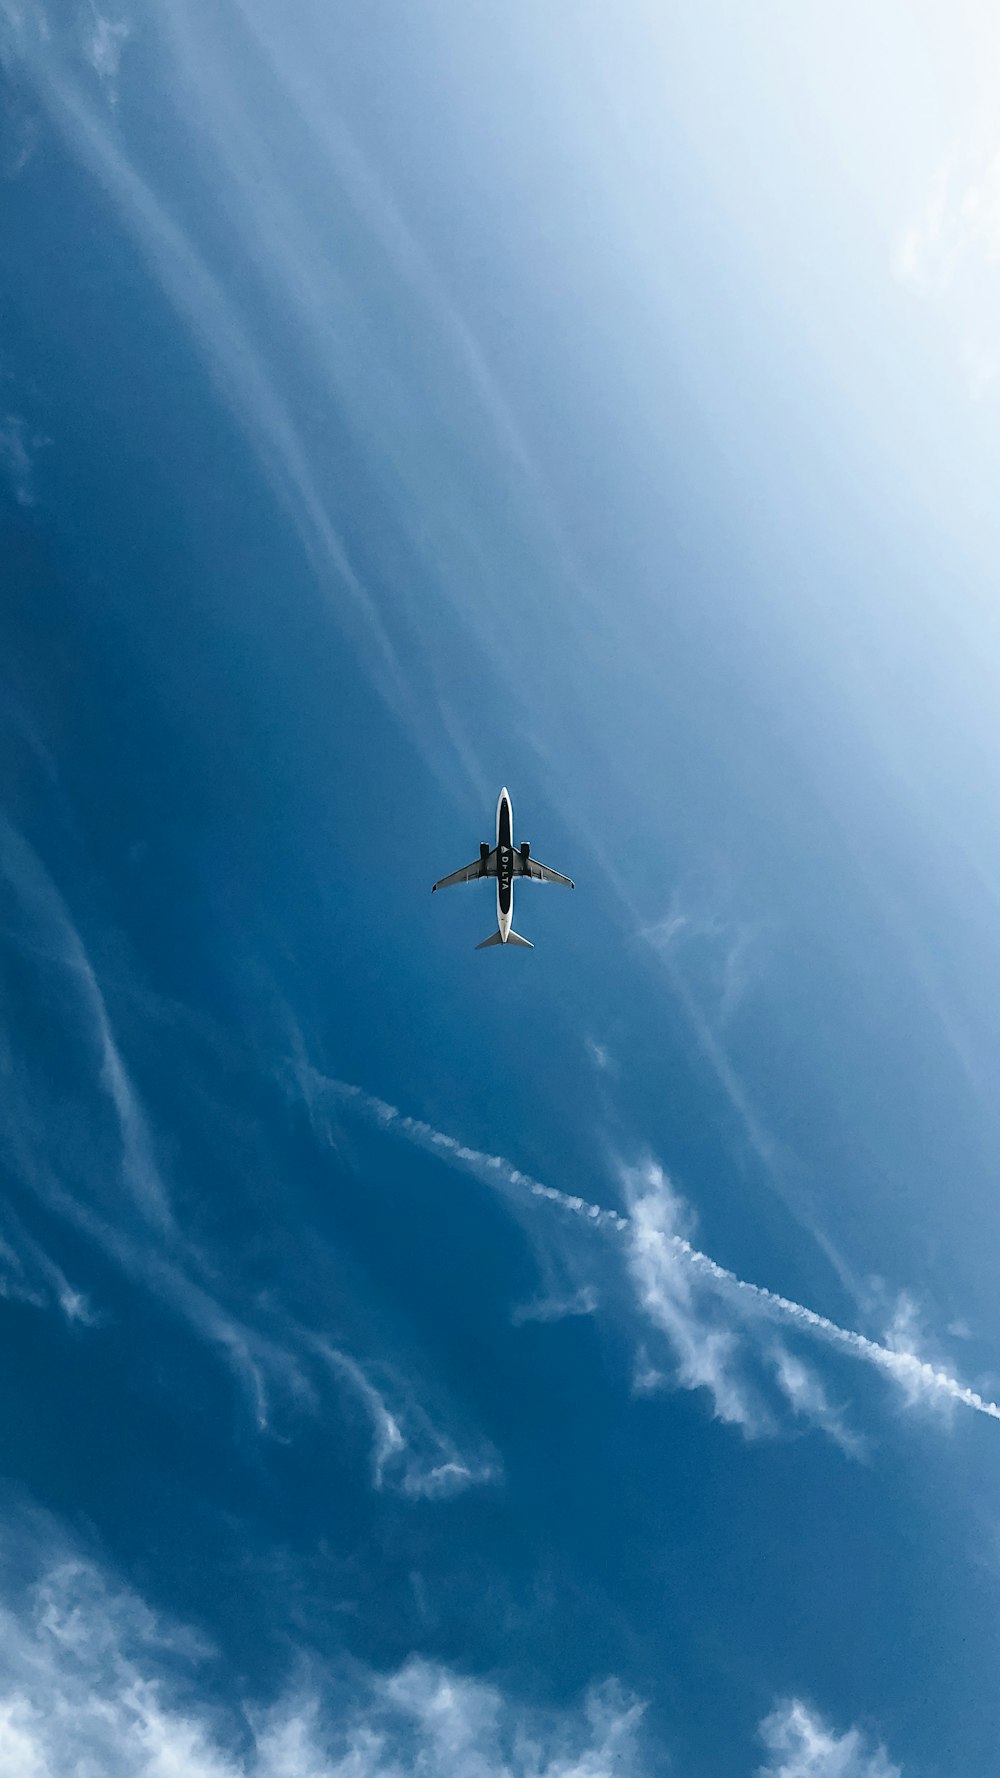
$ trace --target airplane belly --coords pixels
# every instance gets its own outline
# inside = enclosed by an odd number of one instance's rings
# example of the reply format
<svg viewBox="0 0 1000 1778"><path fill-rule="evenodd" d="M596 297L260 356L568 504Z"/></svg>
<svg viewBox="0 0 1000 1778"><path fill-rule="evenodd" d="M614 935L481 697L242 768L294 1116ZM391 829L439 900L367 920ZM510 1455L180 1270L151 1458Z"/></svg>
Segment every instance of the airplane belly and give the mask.
<svg viewBox="0 0 1000 1778"><path fill-rule="evenodd" d="M505 938L511 924L514 865L514 852L512 838L512 809L508 793L504 788L499 798L497 810L497 887L498 925Z"/></svg>
<svg viewBox="0 0 1000 1778"><path fill-rule="evenodd" d="M510 919L512 906L514 858L513 848L508 847L498 848L497 865L497 890L498 908L501 919Z"/></svg>

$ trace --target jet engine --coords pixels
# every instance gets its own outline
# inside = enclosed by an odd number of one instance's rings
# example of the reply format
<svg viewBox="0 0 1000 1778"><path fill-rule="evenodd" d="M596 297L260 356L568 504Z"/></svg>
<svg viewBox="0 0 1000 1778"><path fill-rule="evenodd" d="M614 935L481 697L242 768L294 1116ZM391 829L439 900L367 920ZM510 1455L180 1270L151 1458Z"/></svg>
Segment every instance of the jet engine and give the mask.
<svg viewBox="0 0 1000 1778"><path fill-rule="evenodd" d="M519 848L521 857L523 861L527 861L530 854L530 844L527 842L523 842Z"/></svg>
<svg viewBox="0 0 1000 1778"><path fill-rule="evenodd" d="M480 842L480 861L484 865L489 857L490 847L488 842Z"/></svg>

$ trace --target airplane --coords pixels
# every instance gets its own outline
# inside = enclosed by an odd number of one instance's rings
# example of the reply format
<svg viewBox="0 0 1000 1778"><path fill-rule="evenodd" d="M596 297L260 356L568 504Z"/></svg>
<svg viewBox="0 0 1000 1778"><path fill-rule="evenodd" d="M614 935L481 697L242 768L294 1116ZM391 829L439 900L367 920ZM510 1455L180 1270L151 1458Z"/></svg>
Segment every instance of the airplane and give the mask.
<svg viewBox="0 0 1000 1778"><path fill-rule="evenodd" d="M497 908L498 930L475 948L479 949L508 944L533 949L532 943L512 930L514 881L519 878L558 883L573 888L572 880L531 857L530 846L526 841L516 848L513 843L512 807L508 789L503 787L499 796L496 819L496 844L492 850L486 842L480 842L480 859L434 883L432 892L454 885L491 877L497 880Z"/></svg>

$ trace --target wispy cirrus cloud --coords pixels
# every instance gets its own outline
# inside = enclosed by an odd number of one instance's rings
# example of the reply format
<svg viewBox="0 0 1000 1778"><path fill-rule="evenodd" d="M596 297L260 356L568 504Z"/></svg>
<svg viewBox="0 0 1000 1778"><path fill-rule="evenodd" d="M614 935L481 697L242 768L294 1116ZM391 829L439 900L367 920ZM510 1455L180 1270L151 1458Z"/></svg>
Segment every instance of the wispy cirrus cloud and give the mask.
<svg viewBox="0 0 1000 1778"><path fill-rule="evenodd" d="M656 1163L648 1160L635 1167L620 1167L623 1187L631 1210L626 1245L628 1264L643 1313L666 1338L668 1353L656 1355L647 1342L641 1347L634 1377L635 1391L645 1395L670 1386L707 1390L717 1418L738 1426L748 1437L775 1434L780 1420L768 1398L774 1385L792 1413L828 1435L849 1457L862 1458L866 1453L865 1441L848 1427L843 1410L831 1403L819 1374L762 1325L733 1314L711 1278L691 1262L692 1213Z"/></svg>
<svg viewBox="0 0 1000 1778"><path fill-rule="evenodd" d="M442 740L465 777L480 776L459 716L429 711L392 639L401 588L390 611L376 580L354 556L343 482L330 449L330 425L350 436L353 459L407 536L413 563L425 565L420 595L405 608L409 639L424 634L429 599L437 599L492 659L506 654L509 644L488 618L489 600L469 594L500 570L466 513L485 481L501 490L505 516L515 489L532 541L556 575L567 572L539 473L506 396L461 308L392 192L334 104L322 66L337 38L308 7L279 18L270 7L247 4L211 17L191 0L158 0L142 14L159 100L183 120L182 155L191 177L171 178L174 161L151 155L133 116L110 115L124 26L93 1L82 43L51 3L28 9L0 0L0 33L7 62L76 159L103 187L167 300L192 335L220 396L235 415L277 502L291 518L313 571L386 702L424 748L431 770L441 773ZM201 184L227 222L226 240L203 226L203 208L189 199ZM290 350L275 351L275 312L288 317ZM361 267L370 269L365 303L356 296ZM523 679L523 662L506 661L515 684ZM318 399L328 423L316 425Z"/></svg>
<svg viewBox="0 0 1000 1778"><path fill-rule="evenodd" d="M665 915L653 921L641 920L623 882L615 886L638 933L660 963L673 996L689 1024L702 1057L731 1108L749 1150L760 1165L763 1180L820 1248L842 1285L858 1301L859 1291L851 1270L824 1227L820 1208L806 1187L795 1159L785 1142L774 1134L738 1066L732 1030L762 975L768 922L732 911L716 887L702 895L692 886L674 892Z"/></svg>
<svg viewBox="0 0 1000 1778"><path fill-rule="evenodd" d="M343 611L370 645L373 674L387 696L407 702L406 685L376 609L350 561L286 395L233 290L216 272L198 241L147 180L107 114L107 106L92 94L93 81L80 79L80 43L51 21L44 7L27 11L0 0L0 17L6 61L34 91L40 107L71 150L107 192L172 306L194 335L217 389L244 422L271 488L297 525L302 542L318 571L339 588ZM125 37L113 23L94 11L81 46L88 73L111 77Z"/></svg>
<svg viewBox="0 0 1000 1778"><path fill-rule="evenodd" d="M0 1207L0 1296L24 1302L40 1308L56 1305L69 1324L84 1327L99 1325L102 1318L92 1305L87 1295L72 1284L62 1269L24 1227L11 1205L5 1204Z"/></svg>
<svg viewBox="0 0 1000 1778"><path fill-rule="evenodd" d="M114 17L99 10L96 4L91 0L89 12L82 16L82 44L84 56L104 87L112 107L117 103L117 88L122 56L124 48L132 34L132 27L128 20L121 16Z"/></svg>
<svg viewBox="0 0 1000 1778"><path fill-rule="evenodd" d="M462 1449L452 1437L438 1429L398 1376L387 1375L389 1367L382 1364L377 1385L371 1365L367 1369L356 1359L320 1340L315 1347L322 1359L362 1405L372 1428L372 1473L376 1489L389 1488L411 1498L445 1499L473 1487L498 1482L503 1475L499 1456L489 1448Z"/></svg>
<svg viewBox="0 0 1000 1778"><path fill-rule="evenodd" d="M826 1724L807 1704L797 1699L782 1700L760 1725L759 1734L769 1754L768 1764L758 1768L757 1778L903 1778L902 1769L891 1761L883 1746L874 1743L856 1726L840 1734Z"/></svg>
<svg viewBox="0 0 1000 1778"><path fill-rule="evenodd" d="M642 929L642 937L665 962L684 967L685 979L698 982L699 1001L714 1028L721 1032L733 1019L761 976L762 929L759 923L727 916L693 895L684 900L675 892L667 915Z"/></svg>
<svg viewBox="0 0 1000 1778"><path fill-rule="evenodd" d="M638 1227L640 1266L639 1275L657 1310L656 1290L659 1277L664 1277L663 1296L668 1305L673 1301L669 1281L678 1261L707 1282L711 1289L749 1318L780 1323L816 1337L822 1343L864 1360L892 1379L910 1405L929 1400L940 1406L962 1405L1000 1421L1000 1406L909 1349L882 1343L840 1325L793 1300L742 1278L694 1247L676 1225L678 1198L658 1163L649 1160L637 1171L646 1185L639 1187L629 1225ZM793 1382L790 1400L800 1412L813 1392ZM737 1400L725 1371L718 1372L723 1399ZM778 1382L782 1382L782 1364L777 1365ZM716 1342L717 1355L724 1348Z"/></svg>
<svg viewBox="0 0 1000 1778"><path fill-rule="evenodd" d="M995 319L1000 292L1000 139L992 120L956 142L931 179L922 214L899 236L894 253L894 268L899 281L936 309L954 338L958 360L973 400L993 394L1000 371L1000 330Z"/></svg>
<svg viewBox="0 0 1000 1778"><path fill-rule="evenodd" d="M719 1300L704 1290L698 1272L689 1265L679 1226L685 1208L660 1174L649 1167L622 1170L622 1180L630 1210L626 1240L627 1262L643 1315L664 1334L671 1352L676 1381L684 1388L708 1390L716 1416L752 1434L772 1430L774 1424L748 1378L740 1373L738 1335ZM648 1393L665 1374L645 1366L643 1392Z"/></svg>
<svg viewBox="0 0 1000 1778"><path fill-rule="evenodd" d="M152 1612L141 1599L49 1535L25 1586L6 1584L0 1599L0 1769L14 1778L160 1778L183 1772L185 1778L396 1778L550 1778L596 1778L612 1770L623 1778L638 1778L646 1770L641 1742L642 1708L613 1682L593 1687L575 1710L530 1710L494 1686L416 1656L384 1675L345 1665L321 1668L303 1657L274 1701L241 1695L219 1654L197 1634ZM18 1550L18 1568L30 1566L24 1550Z"/></svg>
<svg viewBox="0 0 1000 1778"><path fill-rule="evenodd" d="M27 1528L7 1526L0 1603L0 1769L15 1778L168 1778L380 1778L606 1778L641 1778L663 1767L663 1749L654 1749L644 1722L644 1705L613 1679L593 1684L577 1704L555 1708L530 1706L502 1688L415 1653L387 1673L292 1651L288 1672L275 1675L266 1700L248 1694L206 1636L162 1614L67 1542L51 1523L36 1517ZM905 1778L878 1740L855 1726L839 1733L802 1699L780 1699L757 1730L767 1756L755 1778Z"/></svg>
<svg viewBox="0 0 1000 1778"><path fill-rule="evenodd" d="M927 181L922 205L897 234L892 249L893 270L900 283L933 309L954 342L955 355L972 399L995 398L1000 380L1000 324L997 319L1000 300L1000 138L994 97L1000 69L1000 45L994 8L977 2L964 9L960 40L963 52L957 60L953 136Z"/></svg>
<svg viewBox="0 0 1000 1778"><path fill-rule="evenodd" d="M122 1276L176 1319L235 1380L258 1431L265 1434L332 1406L343 1409L345 1386L363 1405L371 1427L373 1484L410 1497L444 1501L468 1488L500 1480L501 1458L482 1440L453 1430L448 1406L432 1414L417 1397L434 1393L387 1359L362 1363L335 1347L326 1331L327 1302L286 1305L279 1289L262 1296L231 1261L221 1266L172 1200L158 1158L158 1141L113 1024L111 1011L73 915L42 860L21 833L0 814L0 910L23 967L33 969L38 1003L52 1009L58 1043L72 1043L74 1092L65 1102L45 1044L32 1056L10 1061L6 1107L9 1165L48 1218L68 1227L114 1264ZM0 1293L40 1307L57 1307L71 1325L93 1325L101 1315L8 1207L0 1213Z"/></svg>
<svg viewBox="0 0 1000 1778"><path fill-rule="evenodd" d="M511 1319L515 1327L533 1322L548 1323L576 1317L593 1315L600 1307L600 1294L593 1285L583 1285L570 1295L550 1295L516 1306L511 1313Z"/></svg>
<svg viewBox="0 0 1000 1778"><path fill-rule="evenodd" d="M82 1039L94 1047L101 1079L117 1121L121 1155L121 1174L144 1217L163 1232L171 1226L169 1197L155 1154L143 1107L116 1042L96 975L75 925L49 873L26 838L0 814L0 872L14 897L28 938L55 964L63 968L75 987Z"/></svg>
<svg viewBox="0 0 1000 1778"><path fill-rule="evenodd" d="M585 1046L589 1057L595 1068L600 1072L606 1074L617 1074L618 1070L616 1061L609 1047L589 1036L585 1039Z"/></svg>
<svg viewBox="0 0 1000 1778"><path fill-rule="evenodd" d="M862 1460L868 1455L867 1441L847 1424L844 1409L831 1401L827 1390L818 1374L780 1342L775 1342L771 1354L777 1384L794 1412L824 1432L850 1457Z"/></svg>
<svg viewBox="0 0 1000 1778"><path fill-rule="evenodd" d="M47 441L33 435L25 420L17 414L9 413L0 417L0 476L7 484L19 505L29 507L35 504L34 464L37 451Z"/></svg>

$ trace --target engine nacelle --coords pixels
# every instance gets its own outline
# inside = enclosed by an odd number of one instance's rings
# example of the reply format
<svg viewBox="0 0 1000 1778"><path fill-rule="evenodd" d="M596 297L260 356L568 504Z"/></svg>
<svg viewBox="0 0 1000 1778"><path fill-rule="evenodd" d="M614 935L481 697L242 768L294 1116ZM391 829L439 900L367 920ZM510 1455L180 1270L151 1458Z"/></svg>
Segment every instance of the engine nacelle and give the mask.
<svg viewBox="0 0 1000 1778"><path fill-rule="evenodd" d="M481 863L485 863L489 857L490 847L488 842L480 842L480 857Z"/></svg>
<svg viewBox="0 0 1000 1778"><path fill-rule="evenodd" d="M523 842L520 846L520 855L523 861L527 861L530 855L530 844L527 842Z"/></svg>

